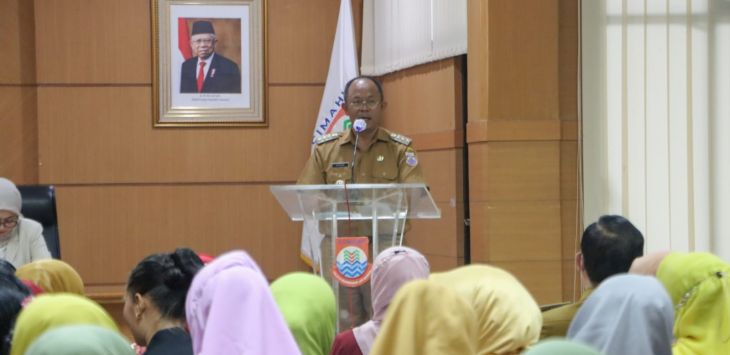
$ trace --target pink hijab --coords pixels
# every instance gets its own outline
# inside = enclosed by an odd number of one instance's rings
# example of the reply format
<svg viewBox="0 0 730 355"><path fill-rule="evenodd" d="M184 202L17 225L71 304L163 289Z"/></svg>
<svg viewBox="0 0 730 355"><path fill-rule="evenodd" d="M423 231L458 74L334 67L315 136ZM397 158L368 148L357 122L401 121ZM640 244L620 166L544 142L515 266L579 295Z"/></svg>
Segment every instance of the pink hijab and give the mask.
<svg viewBox="0 0 730 355"><path fill-rule="evenodd" d="M353 329L354 336L362 354L369 354L391 300L400 288L409 281L417 279L428 279L430 267L425 257L417 251L408 247L398 246L389 248L381 252L374 261L371 284L371 293L373 313L372 319L364 324Z"/></svg>
<svg viewBox="0 0 730 355"><path fill-rule="evenodd" d="M245 251L232 251L220 256L206 266L196 275L188 292L186 303L186 314L193 345L194 355L292 354L300 354L298 347L270 291L267 280L253 259Z"/></svg>

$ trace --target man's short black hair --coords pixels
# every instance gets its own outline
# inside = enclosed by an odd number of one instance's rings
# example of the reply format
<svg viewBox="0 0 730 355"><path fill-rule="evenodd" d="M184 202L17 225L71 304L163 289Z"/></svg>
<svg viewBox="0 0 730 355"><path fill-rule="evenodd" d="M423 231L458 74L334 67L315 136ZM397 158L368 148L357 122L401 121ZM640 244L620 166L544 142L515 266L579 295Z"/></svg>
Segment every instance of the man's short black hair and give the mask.
<svg viewBox="0 0 730 355"><path fill-rule="evenodd" d="M581 238L581 250L583 257L585 270L591 282L596 286L610 276L628 271L634 259L643 255L644 238L640 231L629 221L624 217L616 215L605 215L600 217L598 221L593 223L586 228Z"/></svg>
<svg viewBox="0 0 730 355"><path fill-rule="evenodd" d="M349 89L352 83L358 80L363 79L369 80L373 82L377 88L380 95L381 102L384 98L384 97L382 85L376 78L369 76L359 76L352 79L346 83L344 90L344 97L346 102Z"/></svg>

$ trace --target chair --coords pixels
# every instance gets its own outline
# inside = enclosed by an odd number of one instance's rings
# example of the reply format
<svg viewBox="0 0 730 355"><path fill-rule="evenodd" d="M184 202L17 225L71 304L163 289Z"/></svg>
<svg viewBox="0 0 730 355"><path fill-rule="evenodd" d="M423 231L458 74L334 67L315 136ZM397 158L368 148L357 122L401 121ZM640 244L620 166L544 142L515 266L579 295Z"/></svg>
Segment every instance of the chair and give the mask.
<svg viewBox="0 0 730 355"><path fill-rule="evenodd" d="M19 185L18 188L22 197L22 205L21 212L23 216L38 222L43 226L43 235L47 246L53 258L60 259L60 246L58 228L55 194L55 188L51 185Z"/></svg>

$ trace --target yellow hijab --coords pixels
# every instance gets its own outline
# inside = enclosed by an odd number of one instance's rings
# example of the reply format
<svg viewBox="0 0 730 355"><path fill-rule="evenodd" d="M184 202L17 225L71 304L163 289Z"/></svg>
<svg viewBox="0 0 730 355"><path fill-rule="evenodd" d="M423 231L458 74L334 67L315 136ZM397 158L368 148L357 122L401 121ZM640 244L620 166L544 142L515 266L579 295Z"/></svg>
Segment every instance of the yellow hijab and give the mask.
<svg viewBox="0 0 730 355"><path fill-rule="evenodd" d="M477 354L517 354L539 340L542 323L542 317L539 307L530 294L518 280L508 272L498 268L481 264L466 265L450 271L431 274L430 280L456 291L472 308L477 319L478 329L478 341Z"/></svg>
<svg viewBox="0 0 730 355"><path fill-rule="evenodd" d="M66 292L84 296L84 284L79 274L68 264L60 260L52 259L43 259L26 264L22 266L16 271L16 275L19 279L31 281L37 285L46 293L53 293Z"/></svg>
<svg viewBox="0 0 730 355"><path fill-rule="evenodd" d="M714 255L707 253L682 253L677 252L668 254L661 262L656 275L668 291L675 308L674 335L677 341L673 347L673 354L677 355L702 354L730 354L730 265Z"/></svg>
<svg viewBox="0 0 730 355"><path fill-rule="evenodd" d="M11 349L11 355L22 355L36 339L49 330L66 325L94 325L103 327L114 331L118 331L116 324L105 310L93 301L78 295L63 293L44 294L33 299L19 315L15 326Z"/></svg>
<svg viewBox="0 0 730 355"><path fill-rule="evenodd" d="M448 288L426 280L418 280L407 283L397 292L388 309L384 321L370 353L371 355L386 354L411 355L434 354L455 354L464 355L475 354L476 344L476 320L471 309L461 298Z"/></svg>

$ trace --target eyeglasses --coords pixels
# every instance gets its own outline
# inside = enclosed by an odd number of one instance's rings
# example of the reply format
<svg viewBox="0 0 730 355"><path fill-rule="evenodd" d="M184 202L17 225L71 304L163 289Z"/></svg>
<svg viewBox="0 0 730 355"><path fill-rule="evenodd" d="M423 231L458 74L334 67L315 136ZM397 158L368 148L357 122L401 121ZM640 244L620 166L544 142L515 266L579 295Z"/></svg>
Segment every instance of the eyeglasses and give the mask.
<svg viewBox="0 0 730 355"><path fill-rule="evenodd" d="M0 225L4 226L7 228L12 228L18 225L18 218L17 216L13 216L4 219L0 219Z"/></svg>
<svg viewBox="0 0 730 355"><path fill-rule="evenodd" d="M215 42L215 39L198 39L191 41L191 42L197 45L204 44L210 45Z"/></svg>
<svg viewBox="0 0 730 355"><path fill-rule="evenodd" d="M379 100L370 99L368 100L361 100L351 101L347 103L350 105L356 108L362 108L366 107L371 109L376 107L380 102Z"/></svg>

